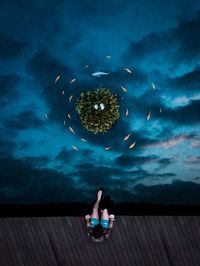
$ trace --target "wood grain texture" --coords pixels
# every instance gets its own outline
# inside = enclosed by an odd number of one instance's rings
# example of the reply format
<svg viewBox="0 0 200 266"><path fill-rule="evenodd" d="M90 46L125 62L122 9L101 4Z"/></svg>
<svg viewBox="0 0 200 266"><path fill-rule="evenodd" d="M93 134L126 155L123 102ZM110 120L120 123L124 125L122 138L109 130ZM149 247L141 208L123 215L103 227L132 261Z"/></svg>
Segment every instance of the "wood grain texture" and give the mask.
<svg viewBox="0 0 200 266"><path fill-rule="evenodd" d="M0 265L10 266L17 265L33 266L57 265L62 266L67 265L78 266L84 265L88 266L92 265L115 265L124 266L128 265L169 266L177 265L184 266L195 266L200 265L200 217L196 216L117 216L115 221L114 228L108 240L102 243L94 243L87 237L84 219L83 217L63 217L26 217L4 218L0 218Z"/></svg>

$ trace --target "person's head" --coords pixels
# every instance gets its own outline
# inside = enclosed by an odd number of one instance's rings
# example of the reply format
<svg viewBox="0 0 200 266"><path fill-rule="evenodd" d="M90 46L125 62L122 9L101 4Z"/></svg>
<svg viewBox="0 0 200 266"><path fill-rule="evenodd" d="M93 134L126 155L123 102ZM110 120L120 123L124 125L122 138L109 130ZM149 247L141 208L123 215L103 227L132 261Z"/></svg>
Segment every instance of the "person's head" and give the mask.
<svg viewBox="0 0 200 266"><path fill-rule="evenodd" d="M100 242L104 240L104 237L106 233L106 230L101 226L103 225L98 224L94 226L92 231L91 236L93 241Z"/></svg>

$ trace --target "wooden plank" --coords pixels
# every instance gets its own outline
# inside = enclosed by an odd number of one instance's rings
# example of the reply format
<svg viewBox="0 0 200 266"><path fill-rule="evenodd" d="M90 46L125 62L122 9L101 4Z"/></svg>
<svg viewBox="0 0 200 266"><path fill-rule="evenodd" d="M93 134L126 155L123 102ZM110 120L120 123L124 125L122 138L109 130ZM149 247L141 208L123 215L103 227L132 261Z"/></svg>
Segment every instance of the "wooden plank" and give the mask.
<svg viewBox="0 0 200 266"><path fill-rule="evenodd" d="M50 231L49 231L46 219L45 218L45 222L43 222L43 217L39 217L41 218L37 218L35 221L37 224L38 231L41 237L43 249L46 255L47 259L46 263L48 264L46 265L57 265L57 262L54 255L52 251L52 249L48 236L50 233Z"/></svg>
<svg viewBox="0 0 200 266"><path fill-rule="evenodd" d="M55 233L56 238L58 242L58 245L55 247L54 248L59 251L59 252L61 255L59 259L59 261L57 258L57 263L58 261L60 266L61 265L70 264L70 260L68 255L69 250L67 250L68 252L66 252L67 246L65 241L63 239L63 234L61 232L61 227L59 225L59 217L52 217L51 220L52 229ZM57 254L58 256L58 251Z"/></svg>
<svg viewBox="0 0 200 266"><path fill-rule="evenodd" d="M44 255L44 250L47 248L44 241L42 232L41 231L40 227L37 222L37 221L39 218L30 217L29 222L29 230L30 230L32 235L34 236L35 240L35 244L37 248L37 254L38 258L40 261L41 265L46 265L48 263L48 259ZM49 251L50 253L50 248Z"/></svg>
<svg viewBox="0 0 200 266"><path fill-rule="evenodd" d="M115 232L118 242L119 240L119 246L120 244L122 254L124 259L124 265L131 265L131 262L128 255L127 250L127 244L124 240L124 236L123 238L122 235L120 231L121 224L120 223L120 219L117 224L116 226L115 224Z"/></svg>
<svg viewBox="0 0 200 266"><path fill-rule="evenodd" d="M171 264L170 260L168 260L168 256L169 252L168 250L164 248L163 243L160 236L160 227L155 223L156 217L154 216L148 216L150 217L145 217L145 221L150 233L154 243L155 243L155 251L157 251L157 255L159 259L161 264L167 266Z"/></svg>
<svg viewBox="0 0 200 266"><path fill-rule="evenodd" d="M162 237L163 241L163 244L170 250L171 254L170 260L172 261L174 265L185 265L184 262L184 261L179 250L175 250L174 247L175 240L174 235L171 231L169 234L168 228L167 228L163 217L159 216L159 219L157 220L160 224L161 228L163 231ZM173 234L170 234L171 233Z"/></svg>
<svg viewBox="0 0 200 266"><path fill-rule="evenodd" d="M15 226L16 222L17 222L17 218L13 218L11 219L12 218L8 219L8 223L10 227L10 231L11 230L14 241L16 241L16 251L17 249L20 253L20 265L26 265L26 259L28 258L24 257L24 252L25 252L22 242L20 238L20 235L18 231Z"/></svg>
<svg viewBox="0 0 200 266"><path fill-rule="evenodd" d="M195 266L196 264L195 259L194 252L191 245L193 245L192 244L189 237L187 237L187 231L185 230L183 230L183 226L184 225L180 226L182 224L180 224L177 216L173 216L175 217L172 217L174 224L176 228L177 233L179 234L181 239L182 245L185 251L185 253L188 259L188 264L190 261L190 264ZM187 220L185 220L186 222L187 224Z"/></svg>
<svg viewBox="0 0 200 266"><path fill-rule="evenodd" d="M62 223L62 217L58 217L57 222L57 229L59 229L61 245L62 246L64 250L63 251L64 254L62 255L65 257L68 264L69 265L71 265L76 266L74 258L73 245L72 240L71 242L68 236L68 234L64 229L64 227ZM44 222L46 221L43 218Z"/></svg>
<svg viewBox="0 0 200 266"><path fill-rule="evenodd" d="M200 240L200 217L193 217L194 221L194 223L196 234L197 235L199 240Z"/></svg>
<svg viewBox="0 0 200 266"><path fill-rule="evenodd" d="M187 245L190 246L190 251L191 249L192 256L194 259L193 263L194 262L196 265L196 261L195 261L197 256L196 253L196 249L194 247L194 239L191 235L191 231L188 227L187 225L190 224L188 225L192 224L190 222L190 217L184 217L184 219L180 219L180 218L178 215L176 218L177 226L178 226L180 230L180 234L181 233L184 235ZM188 231L189 229L189 233Z"/></svg>
<svg viewBox="0 0 200 266"><path fill-rule="evenodd" d="M133 241L131 237L130 238L130 233L127 229L126 226L126 222L123 218L123 217L120 216L121 226L121 232L125 238L125 239L127 243L127 251L129 255L129 258L132 264L134 263L134 265L140 265L139 259L136 252L135 246L133 245ZM130 216L129 219L130 220L131 220ZM131 222L131 226L133 225Z"/></svg>
<svg viewBox="0 0 200 266"><path fill-rule="evenodd" d="M172 245L168 234L167 233L166 229L162 227L162 223L160 221L161 216L154 216L154 222L158 229L157 229L159 232L159 246L165 254L166 261L168 262L168 265L175 265L176 255L177 254L173 253L173 249L171 249Z"/></svg>
<svg viewBox="0 0 200 266"><path fill-rule="evenodd" d="M175 229L176 232L179 236L181 243L182 248L185 254L185 256L187 259L188 265L190 262L190 265L194 265L195 266L193 259L191 250L190 245L188 245L189 238L188 240L187 238L186 240L185 235L181 229L178 223L177 224L178 219L177 221L177 216L173 217L170 218L174 221L173 222Z"/></svg>
<svg viewBox="0 0 200 266"><path fill-rule="evenodd" d="M187 219L188 223L187 221L185 224L187 231L187 235L186 235L189 239L190 237L191 245L192 249L195 254L195 263L200 265L200 245L195 245L199 242L196 242L196 234L193 230L192 225L192 217L187 217ZM179 218L180 221L181 219L181 217L177 217Z"/></svg>
<svg viewBox="0 0 200 266"><path fill-rule="evenodd" d="M32 259L32 265L45 265L46 261L45 259L46 257L46 253L42 248L42 236L43 235L39 234L39 228L34 225L31 217L24 217L26 218L21 218L21 220L17 219L19 220L15 222L20 224L20 227L23 227L23 231L24 237L28 247L27 249L29 249L29 253L32 253L31 257ZM45 252L45 256L44 254Z"/></svg>
<svg viewBox="0 0 200 266"><path fill-rule="evenodd" d="M63 221L68 230L67 231L68 236L70 239L71 244L73 247L75 252L75 256L74 256L76 264L79 265L84 265L84 262L82 256L82 252L81 254L79 248L80 248L79 244L79 240L77 238L75 234L73 234L74 226L73 222L71 221L70 217L65 217Z"/></svg>
<svg viewBox="0 0 200 266"><path fill-rule="evenodd" d="M0 254L4 254L4 256L0 257L0 264L5 265L6 263L6 258L10 256L9 251L10 250L6 248L6 244L7 244L5 240L4 242L4 237L6 240L5 231L5 230L3 226L3 219L1 219L0 222ZM7 265L11 265L10 260L9 262L7 261L9 264Z"/></svg>
<svg viewBox="0 0 200 266"><path fill-rule="evenodd" d="M1 240L0 247L0 254L3 254L3 256L0 256L0 261L5 265L14 265L15 262L15 265L20 265L19 258L18 259L19 253L15 246L15 244L11 236L10 228L7 227L6 220L5 218L1 219L0 220L0 242Z"/></svg>
<svg viewBox="0 0 200 266"><path fill-rule="evenodd" d="M30 265L41 265L41 264L37 259L37 255L36 257L37 251L34 255L34 246L32 246L32 243L30 237L27 232L26 228L23 223L23 218L17 218L17 219L13 224L15 227L16 231L18 234L17 238L18 238L19 242L20 241L23 248L23 256L25 261L29 261Z"/></svg>
<svg viewBox="0 0 200 266"><path fill-rule="evenodd" d="M60 220L63 230L65 238L66 240L67 238L68 244L69 249L67 251L71 252L70 253L70 256L72 256L72 265L77 265L79 260L77 257L76 247L73 242L74 242L73 238L71 236L70 230L72 230L72 225L70 221L67 222L66 217L61 217Z"/></svg>
<svg viewBox="0 0 200 266"><path fill-rule="evenodd" d="M67 261L66 261L63 256L63 248L61 244L61 240L60 240L59 236L56 231L54 225L56 217L50 217L49 219L48 217L47 224L49 228L49 231L47 235L50 243L52 252L54 255L57 265L64 265L64 261L68 263L68 258Z"/></svg>
<svg viewBox="0 0 200 266"><path fill-rule="evenodd" d="M50 265L56 265L58 264L56 259L55 256L54 251L52 249L51 242L49 240L49 234L51 234L50 230L49 229L48 224L46 220L47 220L47 218L41 217L39 219L38 217L36 221L38 224L38 230L40 230L40 233L42 238L42 242L44 242L44 248L46 252L47 260L47 264Z"/></svg>
<svg viewBox="0 0 200 266"><path fill-rule="evenodd" d="M39 250L38 252L38 247L35 242L35 236L32 232L30 228L31 219L27 217L28 218L22 218L20 227L21 226L24 228L24 232L26 236L26 240L29 244L29 248L32 256L32 264L34 265L38 265L38 266L42 265L40 257L38 256ZM18 223L19 221L20 220L16 221Z"/></svg>
<svg viewBox="0 0 200 266"><path fill-rule="evenodd" d="M76 243L79 256L81 264L84 265L86 265L86 263L84 259L84 253L82 249L82 245L85 244L80 242L80 238L78 233L76 220L80 218L76 217L68 217L71 222L73 226L73 232L70 233L72 233Z"/></svg>
<svg viewBox="0 0 200 266"><path fill-rule="evenodd" d="M74 237L76 240L78 248L80 255L80 256L82 259L83 266L84 265L86 265L86 257L87 259L86 253L87 255L85 248L86 245L85 244L83 238L83 237L82 235L81 237L79 232L80 232L78 228L79 226L78 222L79 218L77 217L70 217L71 222L73 226L73 231Z"/></svg>
<svg viewBox="0 0 200 266"><path fill-rule="evenodd" d="M191 236L193 239L194 248L197 252L197 257L200 258L200 247L199 242L200 244L200 238L198 234L198 228L196 228L195 219L195 217L191 216L190 219L190 224L188 223L185 224L188 225L189 229L190 231L191 229ZM184 217L179 216L179 218L181 221ZM200 223L199 226L200 228Z"/></svg>
<svg viewBox="0 0 200 266"><path fill-rule="evenodd" d="M152 229L153 228L149 227L149 222L146 222L146 218L149 218L144 216L142 217L143 221L143 225L145 229L145 234L147 235L149 247L151 248L153 256L154 256L155 260L158 265L163 265L164 262L163 262L161 258L160 249L158 251L156 241L155 237L157 237L152 233Z"/></svg>
<svg viewBox="0 0 200 266"><path fill-rule="evenodd" d="M120 216L121 225L120 229L121 229L120 231L123 237L124 237L124 241L128 244L126 244L127 248L127 252L129 257L129 262L130 260L132 266L132 264L136 265L140 265L138 263L138 259L136 253L134 245L133 247L132 244L132 239L130 238L130 234L128 234L128 233L125 229L121 218L123 217ZM132 250L131 247L131 245L132 246Z"/></svg>
<svg viewBox="0 0 200 266"><path fill-rule="evenodd" d="M137 219L137 217L128 217L128 219L124 218L126 217L121 217L124 219L124 225L126 222L127 228L127 230L130 235L131 239L133 239L132 245L134 245L136 249L136 253L139 259L140 263L139 265L149 265L149 262L146 255L143 255L147 253L146 250L145 246L143 245L143 241L141 241L141 237L137 229L137 227L135 219Z"/></svg>
<svg viewBox="0 0 200 266"><path fill-rule="evenodd" d="M162 237L162 233L161 229L160 224L157 223L157 221L158 217L154 217L156 216L152 217L151 222L153 230L157 236L158 248L159 250L160 248L161 255L164 260L166 265L170 265L168 266L174 265L171 259L172 253L171 255L170 250L168 246L166 245L165 241L163 241Z"/></svg>
<svg viewBox="0 0 200 266"><path fill-rule="evenodd" d="M35 265L35 266L39 265L44 265L45 261L46 262L45 258L49 256L46 255L46 250L48 249L44 249L42 252L42 257L44 257L44 260L41 260L41 257L37 255L39 254L38 245L37 247L34 240L35 236L36 235L33 235L31 230L30 229L30 223L32 223L32 219L22 218L18 218L18 220L16 220L16 222L19 226L19 227L23 229L21 233L22 235L23 233L24 240L26 243L27 247L27 251L30 257L31 261L31 265ZM43 235L39 235L40 240L42 236ZM37 230L38 232L38 227Z"/></svg>
<svg viewBox="0 0 200 266"><path fill-rule="evenodd" d="M159 260L158 262L156 255L155 257L154 249L151 243L151 239L149 235L148 229L147 229L144 221L144 217L142 216L138 217L137 218L138 227L140 228L140 233L142 233L144 237L144 240L147 246L147 248L149 251L150 257L152 258L151 265L160 265Z"/></svg>
<svg viewBox="0 0 200 266"><path fill-rule="evenodd" d="M170 236L173 240L173 247L175 251L176 252L180 254L180 258L182 259L183 265L188 266L188 261L186 256L185 255L180 237L173 222L171 218L172 218L171 216L165 217L164 215L163 220L163 222L165 225L167 229Z"/></svg>
<svg viewBox="0 0 200 266"><path fill-rule="evenodd" d="M19 218L2 218L0 221L0 265L10 266L17 265L35 265L39 266L46 265L67 265L71 266L82 265L121 265L154 265L170 266L175 265L187 266L192 265L200 265L200 217L185 217L181 216L173 217L157 217L153 216L149 217L144 217L140 216L134 217L117 216L113 230L108 240L102 243L93 243L87 236L85 223L83 217L41 217L33 218L29 217Z"/></svg>
<svg viewBox="0 0 200 266"><path fill-rule="evenodd" d="M117 229L118 233L118 237L120 237L121 241L121 243L123 247L126 252L127 253L124 253L126 257L126 261L129 266L132 260L130 256L129 247L127 240L124 234L125 234L125 233L122 227L121 217L119 215L118 220L118 221L115 225L115 232Z"/></svg>
<svg viewBox="0 0 200 266"><path fill-rule="evenodd" d="M163 259L162 261L162 257L160 253L160 249L157 248L156 237L157 236L153 234L152 229L152 225L150 225L150 222L149 217L147 217L142 216L144 217L142 217L144 221L143 223L147 231L146 230L147 235L149 238L148 242L150 247L152 248L152 251L154 255L155 259L159 265L165 265ZM148 219L148 221L147 223L146 218Z"/></svg>
<svg viewBox="0 0 200 266"><path fill-rule="evenodd" d="M146 257L149 264L150 265L155 265L154 262L152 255L148 246L147 240L145 235L143 231L139 222L138 217L136 217L135 220L135 229L138 233L140 237L140 242L143 247L144 245L144 251L143 255L145 254Z"/></svg>

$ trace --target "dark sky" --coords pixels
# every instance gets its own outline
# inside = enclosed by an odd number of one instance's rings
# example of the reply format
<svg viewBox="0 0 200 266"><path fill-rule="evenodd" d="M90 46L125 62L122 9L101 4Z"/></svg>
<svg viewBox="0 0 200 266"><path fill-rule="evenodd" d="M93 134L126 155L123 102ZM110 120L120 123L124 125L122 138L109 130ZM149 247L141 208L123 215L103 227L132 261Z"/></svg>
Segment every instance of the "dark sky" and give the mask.
<svg viewBox="0 0 200 266"><path fill-rule="evenodd" d="M83 1L61 0L10 1L1 0L0 5L0 158L0 203L22 203L82 201L89 202L94 199L96 190L103 185L106 191L116 202L129 201L145 201L166 204L200 203L200 28L200 2L196 0L171 0L167 1L153 0L134 1L130 0L104 0L100 1L88 0ZM120 106L120 119L105 135L94 135L83 128L75 110L75 102L81 92L99 86L109 88L117 95ZM91 74L97 71L110 72L105 76L94 78ZM119 86L127 87L127 93L123 92ZM75 134L70 133L69 126L75 129ZM122 139L130 133L130 137L126 142ZM132 74L127 73L124 68L132 69ZM135 142L135 147L129 150L129 145ZM68 101L69 95L73 95L72 102ZM55 83L55 79L59 74L61 78ZM129 111L129 115L125 117L126 107ZM72 121L66 116L71 113ZM74 150L72 146L76 146L80 151ZM150 112L152 118L146 120ZM107 152L103 149L111 146ZM72 78L77 80L71 84ZM83 142L81 138L88 140Z"/></svg>

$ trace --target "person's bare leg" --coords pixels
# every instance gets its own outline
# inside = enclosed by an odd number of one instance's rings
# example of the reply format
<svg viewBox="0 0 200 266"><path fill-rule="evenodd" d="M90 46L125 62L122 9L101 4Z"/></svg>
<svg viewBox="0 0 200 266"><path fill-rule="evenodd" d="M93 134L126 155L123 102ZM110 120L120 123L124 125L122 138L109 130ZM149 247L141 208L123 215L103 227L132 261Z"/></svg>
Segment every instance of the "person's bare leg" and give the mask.
<svg viewBox="0 0 200 266"><path fill-rule="evenodd" d="M109 220L109 216L108 211L109 210L106 209L102 210L101 219L102 221L102 219L105 220Z"/></svg>
<svg viewBox="0 0 200 266"><path fill-rule="evenodd" d="M98 211L99 207L100 199L101 201L102 192L100 189L97 194L97 199L93 207L93 209L92 213L90 217L93 218L99 219Z"/></svg>

